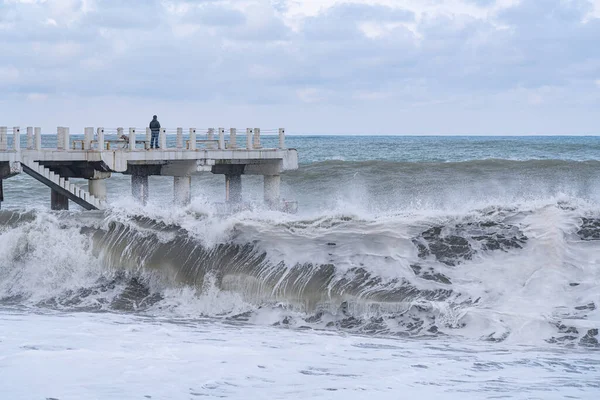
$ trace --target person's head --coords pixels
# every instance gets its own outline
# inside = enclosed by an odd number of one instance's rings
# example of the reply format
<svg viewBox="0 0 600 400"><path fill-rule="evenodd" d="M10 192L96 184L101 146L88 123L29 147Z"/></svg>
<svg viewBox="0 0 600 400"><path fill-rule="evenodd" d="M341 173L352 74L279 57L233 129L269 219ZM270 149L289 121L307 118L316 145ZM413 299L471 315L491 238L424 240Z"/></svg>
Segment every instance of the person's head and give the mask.
<svg viewBox="0 0 600 400"><path fill-rule="evenodd" d="M153 119L156 120L157 119L157 115L153 115Z"/></svg>

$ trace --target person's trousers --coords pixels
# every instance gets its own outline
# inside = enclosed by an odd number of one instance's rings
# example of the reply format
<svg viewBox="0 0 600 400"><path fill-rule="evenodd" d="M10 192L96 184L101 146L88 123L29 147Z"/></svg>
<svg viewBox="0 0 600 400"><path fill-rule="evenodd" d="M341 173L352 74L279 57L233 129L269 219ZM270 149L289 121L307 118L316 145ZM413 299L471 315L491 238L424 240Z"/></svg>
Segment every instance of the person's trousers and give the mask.
<svg viewBox="0 0 600 400"><path fill-rule="evenodd" d="M154 133L155 132L152 132L151 137L151 141L150 148L159 148L158 142L159 134L158 132Z"/></svg>

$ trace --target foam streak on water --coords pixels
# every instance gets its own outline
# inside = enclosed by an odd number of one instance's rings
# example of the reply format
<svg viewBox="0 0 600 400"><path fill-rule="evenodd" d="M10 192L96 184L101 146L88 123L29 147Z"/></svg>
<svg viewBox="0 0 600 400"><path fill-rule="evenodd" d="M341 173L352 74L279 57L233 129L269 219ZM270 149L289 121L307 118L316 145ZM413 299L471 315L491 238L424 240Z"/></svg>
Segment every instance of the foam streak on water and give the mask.
<svg viewBox="0 0 600 400"><path fill-rule="evenodd" d="M226 324L205 319L170 320L111 314L66 313L44 313L32 315L24 310L2 310L0 314L0 365L11 368L3 368L1 388L11 399L44 398L74 399L81 398L157 399L234 398L261 397L275 399L303 398L342 399L363 399L366 394L382 399L413 398L450 398L475 399L503 397L557 399L566 397L595 399L600 387L600 360L582 350L546 349L500 345L491 347L482 344L436 340L404 340L343 335L333 332L319 332Z"/></svg>

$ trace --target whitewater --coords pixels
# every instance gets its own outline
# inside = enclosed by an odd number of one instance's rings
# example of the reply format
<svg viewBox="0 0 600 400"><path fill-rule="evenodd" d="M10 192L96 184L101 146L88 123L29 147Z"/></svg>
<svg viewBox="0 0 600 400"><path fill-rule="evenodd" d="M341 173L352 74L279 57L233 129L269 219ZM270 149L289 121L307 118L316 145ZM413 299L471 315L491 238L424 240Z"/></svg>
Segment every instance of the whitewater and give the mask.
<svg viewBox="0 0 600 400"><path fill-rule="evenodd" d="M115 175L108 181L108 211L49 211L49 189L23 175L6 180L0 220L0 399L133 399L254 398L393 399L409 397L457 399L483 398L596 399L600 394L600 139L593 137L459 137L291 136L287 145L299 149L300 169L282 175L282 197L299 201L298 214L288 214L266 209L261 205L262 187L260 177L244 177L243 195L248 208L225 215L216 204L224 198L222 176L208 174L193 178L192 204L184 208L172 205L172 181L164 177L150 177L150 204L141 207L130 196L129 178Z"/></svg>

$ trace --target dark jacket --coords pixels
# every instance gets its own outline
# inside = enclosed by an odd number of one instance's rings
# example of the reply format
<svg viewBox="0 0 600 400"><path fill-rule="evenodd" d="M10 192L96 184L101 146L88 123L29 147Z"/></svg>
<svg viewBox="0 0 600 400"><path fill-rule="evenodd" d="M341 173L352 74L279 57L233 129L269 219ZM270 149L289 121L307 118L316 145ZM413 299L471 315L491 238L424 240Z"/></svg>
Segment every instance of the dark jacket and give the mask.
<svg viewBox="0 0 600 400"><path fill-rule="evenodd" d="M154 134L158 134L160 130L161 126L158 120L155 118L150 122L149 127L150 128L152 133Z"/></svg>

